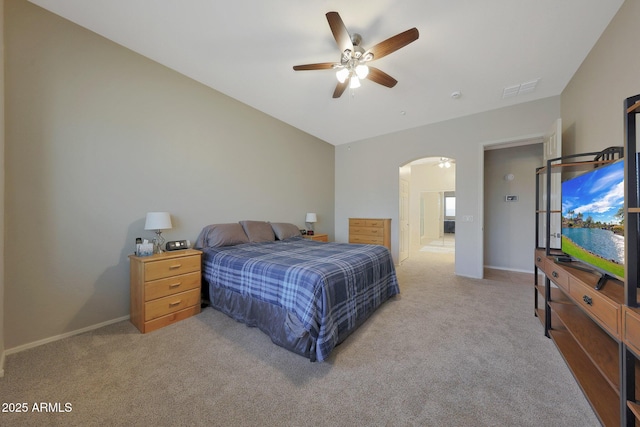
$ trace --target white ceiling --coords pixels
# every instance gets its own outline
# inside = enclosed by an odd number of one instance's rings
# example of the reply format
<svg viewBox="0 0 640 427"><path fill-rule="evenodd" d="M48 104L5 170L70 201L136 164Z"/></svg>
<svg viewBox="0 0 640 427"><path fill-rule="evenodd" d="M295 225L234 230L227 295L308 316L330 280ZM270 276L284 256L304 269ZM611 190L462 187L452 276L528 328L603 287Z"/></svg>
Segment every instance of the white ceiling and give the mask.
<svg viewBox="0 0 640 427"><path fill-rule="evenodd" d="M369 0L365 1L311 0L30 0L36 4L259 110L332 144L337 145L454 118L560 94L622 4L623 0ZM331 70L293 72L292 65L322 62L338 62L340 54L325 17L327 11L338 11L348 30L362 34L365 49L409 28L417 27L421 36L418 40L372 64L397 79L400 83L390 89L367 80L359 89L345 91L340 99L331 99L337 80ZM540 79L534 92L503 99L504 88ZM462 91L459 100L451 97L453 91Z"/></svg>

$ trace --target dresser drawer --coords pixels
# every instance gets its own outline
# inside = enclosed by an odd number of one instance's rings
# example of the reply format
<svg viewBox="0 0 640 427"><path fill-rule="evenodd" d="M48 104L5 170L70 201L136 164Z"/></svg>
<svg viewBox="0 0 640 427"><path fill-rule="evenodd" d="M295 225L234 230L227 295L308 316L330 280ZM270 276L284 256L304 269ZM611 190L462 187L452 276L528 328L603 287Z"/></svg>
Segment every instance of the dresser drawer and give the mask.
<svg viewBox="0 0 640 427"><path fill-rule="evenodd" d="M558 286L566 292L570 292L569 276L567 272L563 269L558 266L549 258L544 258L544 267L543 269L548 278L554 282Z"/></svg>
<svg viewBox="0 0 640 427"><path fill-rule="evenodd" d="M146 281L150 281L182 274L199 271L201 266L201 258L197 255L150 262L145 264L145 271L144 276Z"/></svg>
<svg viewBox="0 0 640 427"><path fill-rule="evenodd" d="M364 244L369 244L384 245L384 237L380 235L381 236L376 236L354 235L350 235L349 239L349 243Z"/></svg>
<svg viewBox="0 0 640 427"><path fill-rule="evenodd" d="M148 302L145 303L145 322L192 306L200 304L200 289L193 289L188 291L165 297Z"/></svg>
<svg viewBox="0 0 640 427"><path fill-rule="evenodd" d="M360 235L373 236L378 235L382 236L384 232L385 231L381 228L369 227L350 227L349 232L351 234Z"/></svg>
<svg viewBox="0 0 640 427"><path fill-rule="evenodd" d="M546 258L545 253L546 252L537 250L535 253L535 264L536 266L544 271L545 269L545 262Z"/></svg>
<svg viewBox="0 0 640 427"><path fill-rule="evenodd" d="M577 304L594 317L614 336L620 337L620 328L621 306L612 302L602 295L595 289L586 285L572 277L570 280L570 296L574 299Z"/></svg>
<svg viewBox="0 0 640 427"><path fill-rule="evenodd" d="M157 280L148 282L145 283L145 301L150 301L159 298L196 288L200 288L201 284L201 280L200 271L190 273Z"/></svg>
<svg viewBox="0 0 640 427"><path fill-rule="evenodd" d="M640 356L640 315L637 311L625 306L623 308L623 339L626 345L638 356Z"/></svg>
<svg viewBox="0 0 640 427"><path fill-rule="evenodd" d="M374 227L383 228L385 223L385 221L380 219L350 219L349 221L349 225L351 226L364 227Z"/></svg>

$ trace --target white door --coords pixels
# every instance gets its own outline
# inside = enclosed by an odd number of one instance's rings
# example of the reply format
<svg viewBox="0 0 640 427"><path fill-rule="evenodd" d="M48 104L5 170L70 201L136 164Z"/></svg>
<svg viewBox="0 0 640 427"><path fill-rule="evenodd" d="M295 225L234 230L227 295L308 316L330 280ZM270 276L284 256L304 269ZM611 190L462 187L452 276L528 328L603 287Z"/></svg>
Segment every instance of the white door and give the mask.
<svg viewBox="0 0 640 427"><path fill-rule="evenodd" d="M561 174L557 172L548 171L544 176L551 181L550 203L550 248L560 249L561 245ZM551 128L544 138L544 152L543 157L545 166L548 159L561 157L562 153L562 124L561 119L557 119L553 124ZM540 216L541 223L539 237L539 245L546 248L546 212L542 212ZM546 179L541 179L541 186L542 196L540 210L545 211L547 206Z"/></svg>
<svg viewBox="0 0 640 427"><path fill-rule="evenodd" d="M423 222L422 224L423 234L420 245L429 244L435 240L439 240L442 236L443 228L443 209L442 204L443 196L443 192L422 192L421 197L424 208Z"/></svg>
<svg viewBox="0 0 640 427"><path fill-rule="evenodd" d="M402 179L400 181L400 195L399 218L399 262L402 262L409 257L409 181Z"/></svg>

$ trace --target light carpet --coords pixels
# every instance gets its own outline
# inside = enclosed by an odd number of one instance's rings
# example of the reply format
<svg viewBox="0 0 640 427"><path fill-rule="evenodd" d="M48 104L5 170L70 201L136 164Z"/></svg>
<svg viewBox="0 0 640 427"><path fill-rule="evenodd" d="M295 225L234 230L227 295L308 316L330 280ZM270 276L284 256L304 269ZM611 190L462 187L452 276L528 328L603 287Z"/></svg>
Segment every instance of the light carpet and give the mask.
<svg viewBox="0 0 640 427"><path fill-rule="evenodd" d="M350 426L598 426L598 421L552 342L544 337L542 325L533 314L532 275L492 271L488 279L476 280L453 275L453 255L419 252L397 269L402 295L384 304L367 322L336 349L328 361L316 364L274 345L259 329L249 328L208 307L199 315L149 334L141 334L127 321L7 356L4 378L0 379L1 402L28 404L27 413L0 413L1 426L134 426ZM32 412L32 404L40 402L71 404L70 412Z"/></svg>

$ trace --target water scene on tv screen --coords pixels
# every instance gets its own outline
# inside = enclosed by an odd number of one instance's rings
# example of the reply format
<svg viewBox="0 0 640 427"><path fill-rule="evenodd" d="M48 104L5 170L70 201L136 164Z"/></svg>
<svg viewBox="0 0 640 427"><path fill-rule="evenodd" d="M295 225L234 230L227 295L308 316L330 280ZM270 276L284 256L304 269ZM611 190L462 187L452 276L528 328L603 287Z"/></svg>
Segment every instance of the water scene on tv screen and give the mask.
<svg viewBox="0 0 640 427"><path fill-rule="evenodd" d="M562 251L575 258L620 278L624 278L624 166L622 160L612 164L598 168L562 183Z"/></svg>

